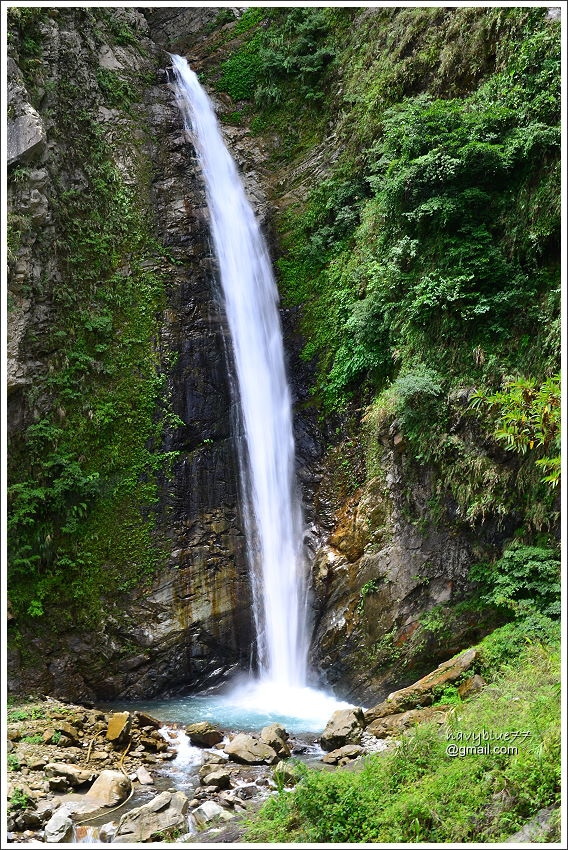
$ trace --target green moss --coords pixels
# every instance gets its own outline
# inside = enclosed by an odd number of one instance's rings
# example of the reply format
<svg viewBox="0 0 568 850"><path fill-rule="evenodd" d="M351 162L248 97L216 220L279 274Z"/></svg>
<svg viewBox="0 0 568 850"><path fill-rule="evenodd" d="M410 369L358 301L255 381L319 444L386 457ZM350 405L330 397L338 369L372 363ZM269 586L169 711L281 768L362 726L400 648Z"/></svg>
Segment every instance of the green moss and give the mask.
<svg viewBox="0 0 568 850"><path fill-rule="evenodd" d="M56 226L56 244L46 243L46 251L56 251L61 277L50 291L45 280L35 295L49 298L52 304L48 365L26 392L27 409L40 411L34 423L11 440L9 474L10 596L19 621L56 613L57 627L100 622L106 598L147 582L164 560L163 546L156 531L157 477L172 457L162 451L163 427L157 408L164 395L164 377L160 374L156 347L160 313L164 306L164 282L159 272L163 252L154 239L149 194L150 169L136 137L149 131L131 111L132 102L139 100L146 80L137 75L124 78L93 65L89 95L73 83L76 57L61 50L60 65L70 72L51 93L55 128L64 148L63 186L55 183L56 195L50 199ZM107 135L97 121L101 98L118 110L120 118ZM101 9L89 22L104 29L107 14ZM127 155L131 172L127 182L118 162ZM76 189L68 177L82 175ZM28 346L42 342L28 337Z"/></svg>
<svg viewBox="0 0 568 850"><path fill-rule="evenodd" d="M229 63L249 62L252 129L278 139L270 164L284 175L288 198L303 198L278 212L275 223L282 249L276 264L284 305L299 308L305 359L315 365L314 402L323 418L353 408L383 410L385 426L396 419L404 441L404 479L417 475L419 463L433 469L438 483L431 499L431 517L441 520L451 498L465 524L475 527L491 518L501 523L515 512L535 530L552 526L558 515L553 494L541 485L541 477L556 475L557 468L534 469L538 453L504 464L492 440L490 416L475 421L463 408L463 394L480 385L494 390L513 376L543 382L559 368L559 28L542 9L384 9L365 14L353 10L273 11L261 26L253 27ZM436 394L405 391L405 384L435 373ZM304 46L330 59L312 77L306 68ZM311 98L319 102L316 118L304 111ZM298 36L285 39L294 26ZM310 174L302 169L309 158Z"/></svg>

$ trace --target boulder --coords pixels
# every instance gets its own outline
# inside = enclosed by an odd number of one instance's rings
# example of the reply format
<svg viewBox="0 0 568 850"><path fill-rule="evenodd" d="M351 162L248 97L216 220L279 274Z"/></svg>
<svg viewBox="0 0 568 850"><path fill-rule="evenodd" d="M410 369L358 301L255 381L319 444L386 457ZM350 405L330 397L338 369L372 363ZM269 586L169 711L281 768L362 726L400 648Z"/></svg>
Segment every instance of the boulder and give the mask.
<svg viewBox="0 0 568 850"><path fill-rule="evenodd" d="M164 738L157 732L154 731L148 735L142 735L139 740L139 744L146 750L153 752L163 752L168 749L168 745Z"/></svg>
<svg viewBox="0 0 568 850"><path fill-rule="evenodd" d="M113 808L128 798L132 787L130 779L120 772L107 770L102 772L100 776L86 794L76 793L65 796L65 805L72 820L79 821L87 817L91 818L104 813L105 809Z"/></svg>
<svg viewBox="0 0 568 850"><path fill-rule="evenodd" d="M204 755L204 764L209 764L213 765L226 764L228 761L228 757L220 752L205 752Z"/></svg>
<svg viewBox="0 0 568 850"><path fill-rule="evenodd" d="M238 763L251 765L270 764L275 764L278 760L278 755L272 747L257 738L243 733L238 733L225 747L225 753L234 761Z"/></svg>
<svg viewBox="0 0 568 850"><path fill-rule="evenodd" d="M440 724L445 721L446 714L450 707L447 705L435 705L421 709L414 709L380 718L372 722L366 729L366 733L371 734L380 739L400 734L405 730L419 723L435 719Z"/></svg>
<svg viewBox="0 0 568 850"><path fill-rule="evenodd" d="M326 764L337 765L342 765L358 757L364 753L364 749L361 745L349 744L334 750L328 753L322 758L322 762Z"/></svg>
<svg viewBox="0 0 568 850"><path fill-rule="evenodd" d="M198 828L202 828L216 820L230 820L235 816L229 812L214 801L208 800L193 810L192 816Z"/></svg>
<svg viewBox="0 0 568 850"><path fill-rule="evenodd" d="M132 787L130 779L120 771L110 770L103 770L85 796L94 801L98 802L100 806L107 807L112 807L126 800L130 793Z"/></svg>
<svg viewBox="0 0 568 850"><path fill-rule="evenodd" d="M229 789L231 786L231 771L221 766L211 765L204 765L199 771L200 780L202 785L209 786L213 786L218 789Z"/></svg>
<svg viewBox="0 0 568 850"><path fill-rule="evenodd" d="M29 810L25 810L17 815L15 818L15 827L18 831L22 832L26 830L37 830L41 828L44 822L37 811Z"/></svg>
<svg viewBox="0 0 568 850"><path fill-rule="evenodd" d="M114 836L116 832L117 827L115 823L111 821L102 825L99 830L99 841L102 843L111 843Z"/></svg>
<svg viewBox="0 0 568 850"><path fill-rule="evenodd" d="M555 826L552 820L557 811L554 807L548 807L542 809L532 818L524 824L520 831L505 839L504 843L513 843L517 844L524 843L545 843L554 841ZM558 819L556 829L560 828Z"/></svg>
<svg viewBox="0 0 568 850"><path fill-rule="evenodd" d="M45 826L44 839L45 843L53 843L68 842L72 840L73 832L73 823L68 809L63 805L55 812Z"/></svg>
<svg viewBox="0 0 568 850"><path fill-rule="evenodd" d="M354 709L342 709L335 711L328 722L324 731L320 739L320 743L323 749L330 752L347 744L359 744L364 730L365 721L362 709L356 708Z"/></svg>
<svg viewBox="0 0 568 850"><path fill-rule="evenodd" d="M32 755L26 757L25 761L28 768L33 771L38 771L44 769L49 761L45 757Z"/></svg>
<svg viewBox="0 0 568 850"><path fill-rule="evenodd" d="M156 729L162 728L162 722L155 718L151 715L145 712L141 711L135 711L134 716L140 728L147 726L151 726Z"/></svg>
<svg viewBox="0 0 568 850"><path fill-rule="evenodd" d="M111 843L143 843L163 835L171 830L187 830L186 814L188 809L188 798L180 791L173 792L165 791L155 797L151 802L127 812L121 818Z"/></svg>
<svg viewBox="0 0 568 850"><path fill-rule="evenodd" d="M129 712L117 712L112 714L109 720L108 727L106 735L106 739L116 745L122 744L126 742L129 736L132 720L132 718Z"/></svg>
<svg viewBox="0 0 568 850"><path fill-rule="evenodd" d="M62 793L67 791L71 788L66 778L62 776L57 776L49 778L48 783L49 790L58 793Z"/></svg>
<svg viewBox="0 0 568 850"><path fill-rule="evenodd" d="M371 724L376 719L408 710L419 706L423 707L431 704L434 699L433 690L456 681L465 672L469 669L477 657L477 652L476 648L471 648L441 664L431 673L409 686L392 693L381 703L365 712L364 718L366 724Z"/></svg>
<svg viewBox="0 0 568 850"><path fill-rule="evenodd" d="M64 777L69 786L76 787L88 783L92 783L97 776L97 773L90 770L85 770L71 764L63 763L47 763L44 769L45 774L48 778L57 777Z"/></svg>
<svg viewBox="0 0 568 850"><path fill-rule="evenodd" d="M9 166L17 162L25 163L42 154L46 146L46 134L42 119L38 113L28 102L23 105L23 114L7 122L7 165Z"/></svg>
<svg viewBox="0 0 568 850"><path fill-rule="evenodd" d="M193 745L207 748L212 747L221 742L224 736L219 729L207 721L203 721L186 726L186 733Z"/></svg>
<svg viewBox="0 0 568 850"><path fill-rule="evenodd" d="M255 783L248 783L243 785L239 785L234 792L236 798L241 801L248 800L252 799L260 793L260 787ZM278 766L285 763L280 762Z"/></svg>
<svg viewBox="0 0 568 850"><path fill-rule="evenodd" d="M274 750L280 758L289 758L291 754L289 747L287 743L289 735L285 728L281 724L273 723L261 729L260 739Z"/></svg>
<svg viewBox="0 0 568 850"><path fill-rule="evenodd" d="M142 765L136 770L136 777L139 783L143 785L150 785L154 784L154 781L148 770Z"/></svg>
<svg viewBox="0 0 568 850"><path fill-rule="evenodd" d="M80 737L78 729L75 726L68 722L63 720L56 720L51 722L56 733L60 733L55 742L59 744L59 746L75 746L80 743Z"/></svg>

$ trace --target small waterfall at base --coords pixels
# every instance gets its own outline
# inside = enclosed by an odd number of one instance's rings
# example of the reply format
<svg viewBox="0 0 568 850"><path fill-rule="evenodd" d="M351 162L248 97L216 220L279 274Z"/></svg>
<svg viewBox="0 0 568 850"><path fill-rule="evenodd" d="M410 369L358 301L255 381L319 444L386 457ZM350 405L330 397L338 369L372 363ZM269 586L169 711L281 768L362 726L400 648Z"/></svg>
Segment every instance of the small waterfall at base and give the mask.
<svg viewBox="0 0 568 850"><path fill-rule="evenodd" d="M204 178L222 292L231 338L244 436L239 449L246 532L257 637L260 678L266 696L305 686L307 673L306 566L303 551L303 523L294 472L294 447L290 392L286 376L278 303L278 296L267 249L235 165L225 145L210 101L184 57L172 56L178 103L195 148Z"/></svg>

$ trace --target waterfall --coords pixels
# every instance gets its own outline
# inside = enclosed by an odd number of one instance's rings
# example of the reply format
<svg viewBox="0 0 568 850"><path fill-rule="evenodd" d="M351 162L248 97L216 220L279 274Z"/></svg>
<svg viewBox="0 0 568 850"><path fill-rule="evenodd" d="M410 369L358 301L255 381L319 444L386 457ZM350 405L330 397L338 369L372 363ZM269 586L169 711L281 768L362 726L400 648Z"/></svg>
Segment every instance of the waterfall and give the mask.
<svg viewBox="0 0 568 850"><path fill-rule="evenodd" d="M224 304L230 332L244 438L238 440L241 486L261 679L284 688L305 686L307 665L306 592L305 562L303 552L303 523L294 472L294 446L290 392L286 376L277 291L268 251L234 163L226 147L211 103L185 59L174 55L175 92L180 109L197 154L205 182L212 234Z"/></svg>

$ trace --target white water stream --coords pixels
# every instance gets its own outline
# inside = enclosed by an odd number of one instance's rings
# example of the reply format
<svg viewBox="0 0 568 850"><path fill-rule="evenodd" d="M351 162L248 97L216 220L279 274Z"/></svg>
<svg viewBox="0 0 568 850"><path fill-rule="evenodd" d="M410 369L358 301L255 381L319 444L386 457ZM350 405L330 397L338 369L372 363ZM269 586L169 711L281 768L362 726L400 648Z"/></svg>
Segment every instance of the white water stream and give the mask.
<svg viewBox="0 0 568 850"><path fill-rule="evenodd" d="M177 100L201 166L205 182L213 238L225 308L231 336L244 435L239 447L243 498L261 682L269 700L278 699L277 694L304 687L306 682L307 650L305 562L303 552L303 523L294 472L294 447L290 393L286 375L276 287L266 246L234 163L225 145L211 102L184 58L172 55Z"/></svg>

